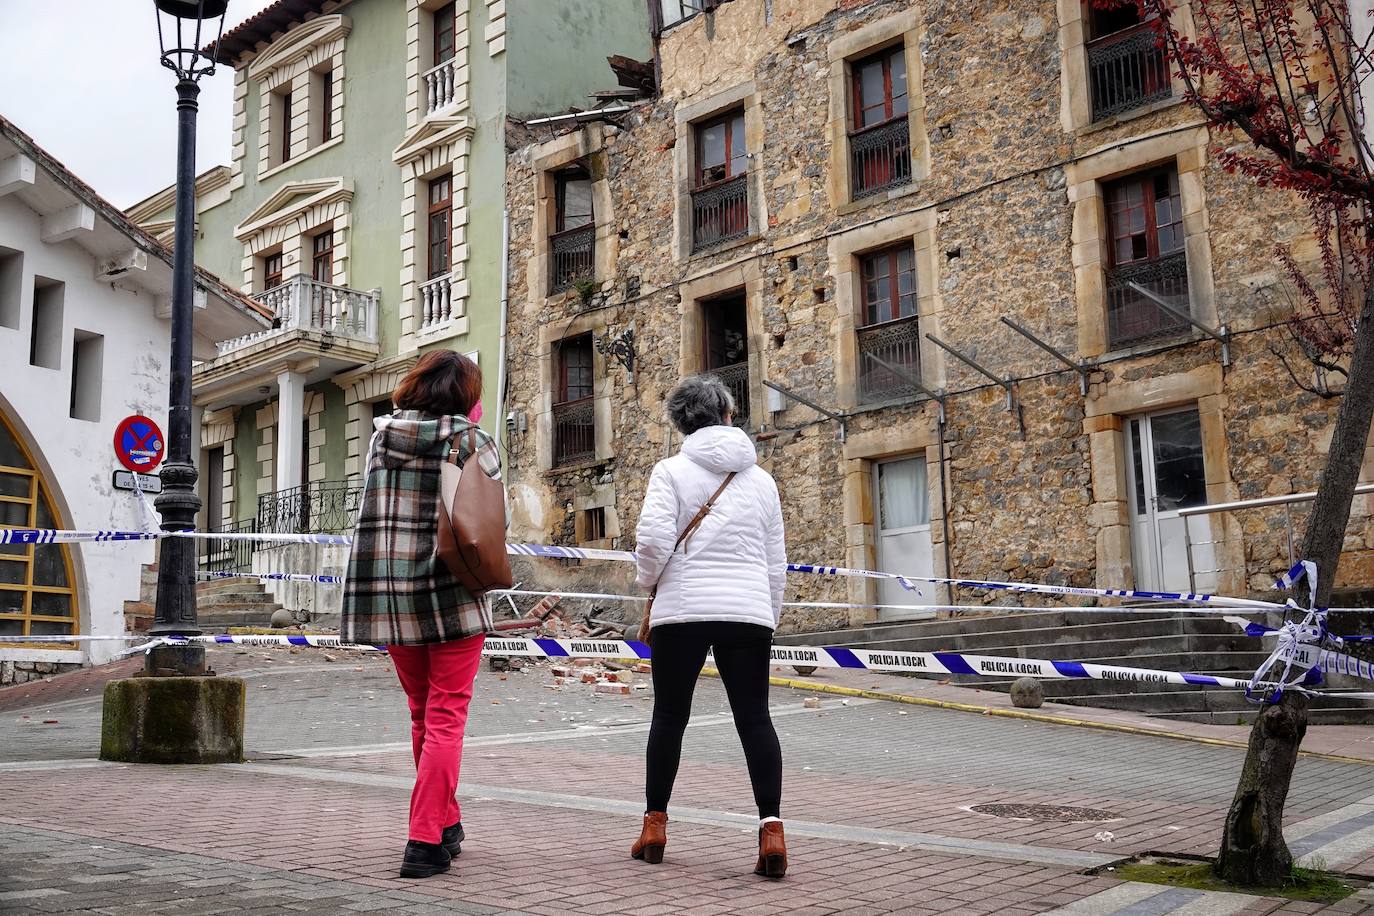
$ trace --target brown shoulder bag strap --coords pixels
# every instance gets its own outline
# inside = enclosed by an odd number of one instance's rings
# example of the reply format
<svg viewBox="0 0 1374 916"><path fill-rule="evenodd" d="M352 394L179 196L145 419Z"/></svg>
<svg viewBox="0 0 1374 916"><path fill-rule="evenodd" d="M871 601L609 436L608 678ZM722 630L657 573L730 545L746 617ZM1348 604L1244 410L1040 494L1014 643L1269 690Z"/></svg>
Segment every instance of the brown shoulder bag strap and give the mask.
<svg viewBox="0 0 1374 916"><path fill-rule="evenodd" d="M699 510L683 530L674 545L673 552L680 546L684 546L691 536L710 512L717 500L735 477L737 472L729 472L720 486Z"/></svg>

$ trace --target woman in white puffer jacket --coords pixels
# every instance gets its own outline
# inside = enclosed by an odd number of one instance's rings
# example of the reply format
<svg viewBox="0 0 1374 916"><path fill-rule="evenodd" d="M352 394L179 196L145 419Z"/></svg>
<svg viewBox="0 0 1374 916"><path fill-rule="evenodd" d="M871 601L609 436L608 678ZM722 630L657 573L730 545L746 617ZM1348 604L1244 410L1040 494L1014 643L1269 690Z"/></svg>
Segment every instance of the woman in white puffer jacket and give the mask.
<svg viewBox="0 0 1374 916"><path fill-rule="evenodd" d="M690 716L692 692L708 652L714 653L744 751L760 818L760 846L755 873L778 879L786 872L786 856L780 812L781 752L768 709L768 681L772 635L780 616L786 569L783 526L778 490L773 478L757 465L754 445L745 433L731 424L734 406L729 390L713 375L685 379L669 395L666 406L672 423L686 437L680 453L658 463L653 469L636 531L637 584L656 593L646 625L651 626L654 709L647 749L646 810L641 836L631 849L633 857L660 863L666 841L667 806L678 767L683 735Z"/></svg>

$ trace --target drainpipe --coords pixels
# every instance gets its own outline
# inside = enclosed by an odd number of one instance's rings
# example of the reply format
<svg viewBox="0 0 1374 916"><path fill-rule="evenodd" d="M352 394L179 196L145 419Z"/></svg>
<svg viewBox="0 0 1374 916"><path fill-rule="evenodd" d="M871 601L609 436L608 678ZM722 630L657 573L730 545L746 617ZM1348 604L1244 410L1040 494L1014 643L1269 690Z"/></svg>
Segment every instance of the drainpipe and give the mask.
<svg viewBox="0 0 1374 916"><path fill-rule="evenodd" d="M948 579L953 578L951 557L953 546L950 534L949 509L949 496L947 492L946 478L945 439L946 423L942 412L937 421L937 467L940 483L940 493L942 508L942 527L944 539L944 577ZM949 588L949 604L958 604L956 587L950 583Z"/></svg>
<svg viewBox="0 0 1374 916"><path fill-rule="evenodd" d="M498 396L494 437L498 455L503 455L502 448L507 422L506 415L507 326L508 318L509 225L509 209L503 209L501 260L499 353L497 386Z"/></svg>

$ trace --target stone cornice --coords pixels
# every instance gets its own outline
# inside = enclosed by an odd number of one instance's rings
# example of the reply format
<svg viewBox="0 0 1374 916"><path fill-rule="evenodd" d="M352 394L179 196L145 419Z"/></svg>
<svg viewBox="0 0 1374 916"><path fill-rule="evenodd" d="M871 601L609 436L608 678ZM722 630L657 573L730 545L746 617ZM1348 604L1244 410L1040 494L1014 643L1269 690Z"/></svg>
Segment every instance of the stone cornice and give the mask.
<svg viewBox="0 0 1374 916"><path fill-rule="evenodd" d="M245 241L264 228L290 219L313 206L341 201L350 201L353 195L352 180L341 177L287 182L250 214L234 230L235 239Z"/></svg>
<svg viewBox="0 0 1374 916"><path fill-rule="evenodd" d="M291 67L305 59L314 49L327 44L343 41L351 30L351 20L342 14L333 14L312 19L294 28L270 45L248 65L248 75L254 80L263 80L271 76L276 71Z"/></svg>
<svg viewBox="0 0 1374 916"><path fill-rule="evenodd" d="M404 138L393 154L393 159L399 166L423 156L430 149L447 144L460 139L469 140L476 134L469 117L463 116L430 118L422 122Z"/></svg>

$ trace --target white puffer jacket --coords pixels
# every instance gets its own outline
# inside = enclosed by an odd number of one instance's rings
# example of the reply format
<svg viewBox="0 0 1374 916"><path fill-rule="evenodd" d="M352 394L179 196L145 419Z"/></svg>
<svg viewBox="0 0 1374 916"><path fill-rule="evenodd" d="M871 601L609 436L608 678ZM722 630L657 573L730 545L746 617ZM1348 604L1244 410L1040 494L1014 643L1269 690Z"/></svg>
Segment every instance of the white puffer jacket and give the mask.
<svg viewBox="0 0 1374 916"><path fill-rule="evenodd" d="M731 426L711 426L687 436L679 454L659 462L652 471L636 531L637 585L646 590L659 586L651 613L651 625L706 621L742 622L776 628L780 616L786 568L783 524L777 485L771 476L757 465L754 445L743 431ZM738 473L684 547L673 551L678 536L732 470Z"/></svg>

